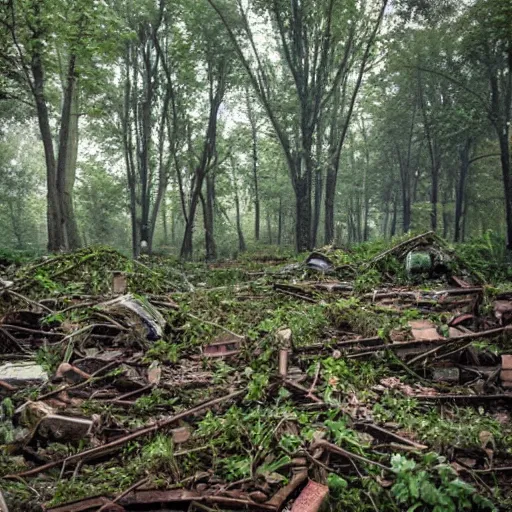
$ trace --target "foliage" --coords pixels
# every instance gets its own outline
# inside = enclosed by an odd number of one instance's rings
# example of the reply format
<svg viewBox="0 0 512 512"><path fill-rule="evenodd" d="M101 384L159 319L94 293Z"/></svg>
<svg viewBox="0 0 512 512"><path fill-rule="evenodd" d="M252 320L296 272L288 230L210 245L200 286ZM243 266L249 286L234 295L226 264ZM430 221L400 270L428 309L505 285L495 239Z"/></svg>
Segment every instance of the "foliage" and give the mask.
<svg viewBox="0 0 512 512"><path fill-rule="evenodd" d="M424 455L422 460L419 464L403 455L395 454L391 459L392 469L396 475L396 480L391 490L398 502L407 506L410 512L416 510L424 512L431 511L435 512L448 511L455 512L461 510L496 510L492 503L487 499L477 494L474 487L457 478L454 469L445 463L445 459L434 453L429 453Z"/></svg>
<svg viewBox="0 0 512 512"><path fill-rule="evenodd" d="M488 231L480 237L476 237L466 243L457 246L457 253L463 262L480 274L487 282L491 282L512 281L512 273L509 256L505 248L503 237L492 231Z"/></svg>

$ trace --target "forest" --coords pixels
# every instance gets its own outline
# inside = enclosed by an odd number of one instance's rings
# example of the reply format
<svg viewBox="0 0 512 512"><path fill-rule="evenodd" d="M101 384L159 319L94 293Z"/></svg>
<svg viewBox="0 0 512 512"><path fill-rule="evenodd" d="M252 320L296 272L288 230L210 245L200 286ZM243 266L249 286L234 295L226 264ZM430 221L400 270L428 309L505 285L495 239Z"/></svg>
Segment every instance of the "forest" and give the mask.
<svg viewBox="0 0 512 512"><path fill-rule="evenodd" d="M264 511L277 512L503 512L512 510L512 194L510 121L512 117L512 0L0 0L0 512Z"/></svg>
<svg viewBox="0 0 512 512"><path fill-rule="evenodd" d="M512 198L510 194L511 40L511 5L507 0L464 2L440 0L282 2L278 1L112 1L2 0L0 42L0 141L1 247L36 252L68 250L104 243L137 257L141 252L174 254L186 259L228 258L260 246L282 246L301 251L325 244L346 245L431 229L455 243L492 231L505 239L512 239Z"/></svg>

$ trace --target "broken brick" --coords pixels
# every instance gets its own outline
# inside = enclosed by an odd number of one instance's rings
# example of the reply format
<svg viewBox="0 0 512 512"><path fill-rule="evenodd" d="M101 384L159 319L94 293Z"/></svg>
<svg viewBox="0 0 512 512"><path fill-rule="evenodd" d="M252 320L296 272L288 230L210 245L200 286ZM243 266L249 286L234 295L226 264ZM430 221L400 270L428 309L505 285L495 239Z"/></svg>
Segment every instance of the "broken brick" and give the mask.
<svg viewBox="0 0 512 512"><path fill-rule="evenodd" d="M309 481L308 483L294 503L290 512L318 512L329 491L328 487L313 481Z"/></svg>

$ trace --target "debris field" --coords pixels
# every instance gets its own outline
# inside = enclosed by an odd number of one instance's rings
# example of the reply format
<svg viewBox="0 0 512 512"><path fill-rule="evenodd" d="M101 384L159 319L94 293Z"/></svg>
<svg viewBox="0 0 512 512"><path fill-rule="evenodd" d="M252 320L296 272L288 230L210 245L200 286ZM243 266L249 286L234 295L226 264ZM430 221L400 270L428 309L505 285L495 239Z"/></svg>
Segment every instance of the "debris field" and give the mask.
<svg viewBox="0 0 512 512"><path fill-rule="evenodd" d="M432 232L398 241L379 252L369 247L351 251L326 247L302 259L243 260L212 265L179 263L171 258L148 257L137 263L107 248L91 248L0 269L0 510L13 512L43 510L52 512L161 510L392 511L511 510L512 454L512 292L483 278Z"/></svg>

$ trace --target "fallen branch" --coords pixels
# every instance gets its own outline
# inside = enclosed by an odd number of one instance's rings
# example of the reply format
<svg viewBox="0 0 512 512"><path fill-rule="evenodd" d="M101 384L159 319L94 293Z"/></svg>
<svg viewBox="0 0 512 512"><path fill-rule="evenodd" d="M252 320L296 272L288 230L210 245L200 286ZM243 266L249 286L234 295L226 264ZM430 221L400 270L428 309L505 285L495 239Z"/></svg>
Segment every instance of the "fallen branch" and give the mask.
<svg viewBox="0 0 512 512"><path fill-rule="evenodd" d="M70 390L75 390L79 388L85 387L97 379L98 375L111 368L119 364L119 361L112 361L92 374L90 375L88 379L82 382L75 384L68 385L39 396L38 399L40 401Z"/></svg>
<svg viewBox="0 0 512 512"><path fill-rule="evenodd" d="M31 352L22 346L19 341L6 330L4 330L1 326L0 328L0 333L1 333L7 338L16 346L19 351L25 354L31 354Z"/></svg>
<svg viewBox="0 0 512 512"><path fill-rule="evenodd" d="M512 400L512 393L506 393L502 394L478 395L462 395L450 394L428 395L414 395L413 399L421 401L450 402L457 403L469 403L492 402L501 400L508 401Z"/></svg>
<svg viewBox="0 0 512 512"><path fill-rule="evenodd" d="M29 304L33 305L46 311L51 314L54 314L54 311L40 303L40 302L35 301L11 289L5 289L5 293L7 293L27 302Z"/></svg>
<svg viewBox="0 0 512 512"><path fill-rule="evenodd" d="M275 291L296 298L312 303L317 303L317 300L314 299L305 295L301 295L297 293L295 293L285 289L277 289L276 287Z"/></svg>
<svg viewBox="0 0 512 512"><path fill-rule="evenodd" d="M291 479L289 483L285 486L279 489L264 505L269 506L279 510L291 494L303 483L307 480L308 476L308 470L305 468L300 471L294 474Z"/></svg>
<svg viewBox="0 0 512 512"><path fill-rule="evenodd" d="M346 356L349 358L355 358L375 352L387 350L399 350L420 347L423 345L427 346L438 345L442 347L452 343L456 343L471 340L477 340L483 338L491 338L504 333L512 331L512 326L507 326L474 333L465 334L455 337L451 337L439 339L429 339L414 341L391 343L367 347L365 347L360 351L364 353L356 353ZM420 359L425 354L421 354L417 357ZM407 364L412 364L412 360Z"/></svg>
<svg viewBox="0 0 512 512"><path fill-rule="evenodd" d="M64 337L66 334L62 333L32 329L20 326L8 324L1 324L1 329L14 330L21 332L24 332L32 334L37 334L43 336L59 336Z"/></svg>
<svg viewBox="0 0 512 512"><path fill-rule="evenodd" d="M417 302L423 299L434 297L469 295L481 294L485 290L481 287L473 287L471 288L457 288L434 291L387 291L368 293L363 295L363 298L372 299L372 301L388 298L409 298L414 301Z"/></svg>
<svg viewBox="0 0 512 512"><path fill-rule="evenodd" d="M354 423L354 428L369 434L376 438L379 438L384 441L389 442L393 442L407 445L415 449L420 450L424 450L429 447L398 435L380 426L370 423Z"/></svg>
<svg viewBox="0 0 512 512"><path fill-rule="evenodd" d="M386 471L391 471L390 468L380 463L381 462L374 461L365 457L346 450L335 445L325 440L316 441L311 447L311 450L318 448L322 448L326 450L340 455L348 459L357 460L357 461L376 466Z"/></svg>
<svg viewBox="0 0 512 512"><path fill-rule="evenodd" d="M196 320L202 323L204 323L220 329L238 338L243 338L243 336L239 335L228 329L224 327L219 324L203 319L191 313L186 313L187 316Z"/></svg>
<svg viewBox="0 0 512 512"><path fill-rule="evenodd" d="M437 235L432 231L430 231L417 236L416 236L398 244L391 248L379 254L372 259L369 263L369 265L376 263L387 256L394 253L400 252L403 250L409 249L409 245L415 246L421 241L429 237L434 237Z"/></svg>
<svg viewBox="0 0 512 512"><path fill-rule="evenodd" d="M21 477L32 476L61 465L90 458L117 449L131 441L150 434L175 423L184 418L198 413L213 406L228 400L240 397L247 391L240 390L218 398L205 402L183 412L179 413L172 417L147 427L142 428L109 443L92 448L46 464L32 469L15 474L6 475L4 478L9 479L15 479Z"/></svg>
<svg viewBox="0 0 512 512"><path fill-rule="evenodd" d="M285 380L284 382L286 386L288 386L297 390L304 394L305 397L309 398L313 401L317 403L325 404L325 402L321 399L315 395L309 390L301 385L293 381L289 380Z"/></svg>

